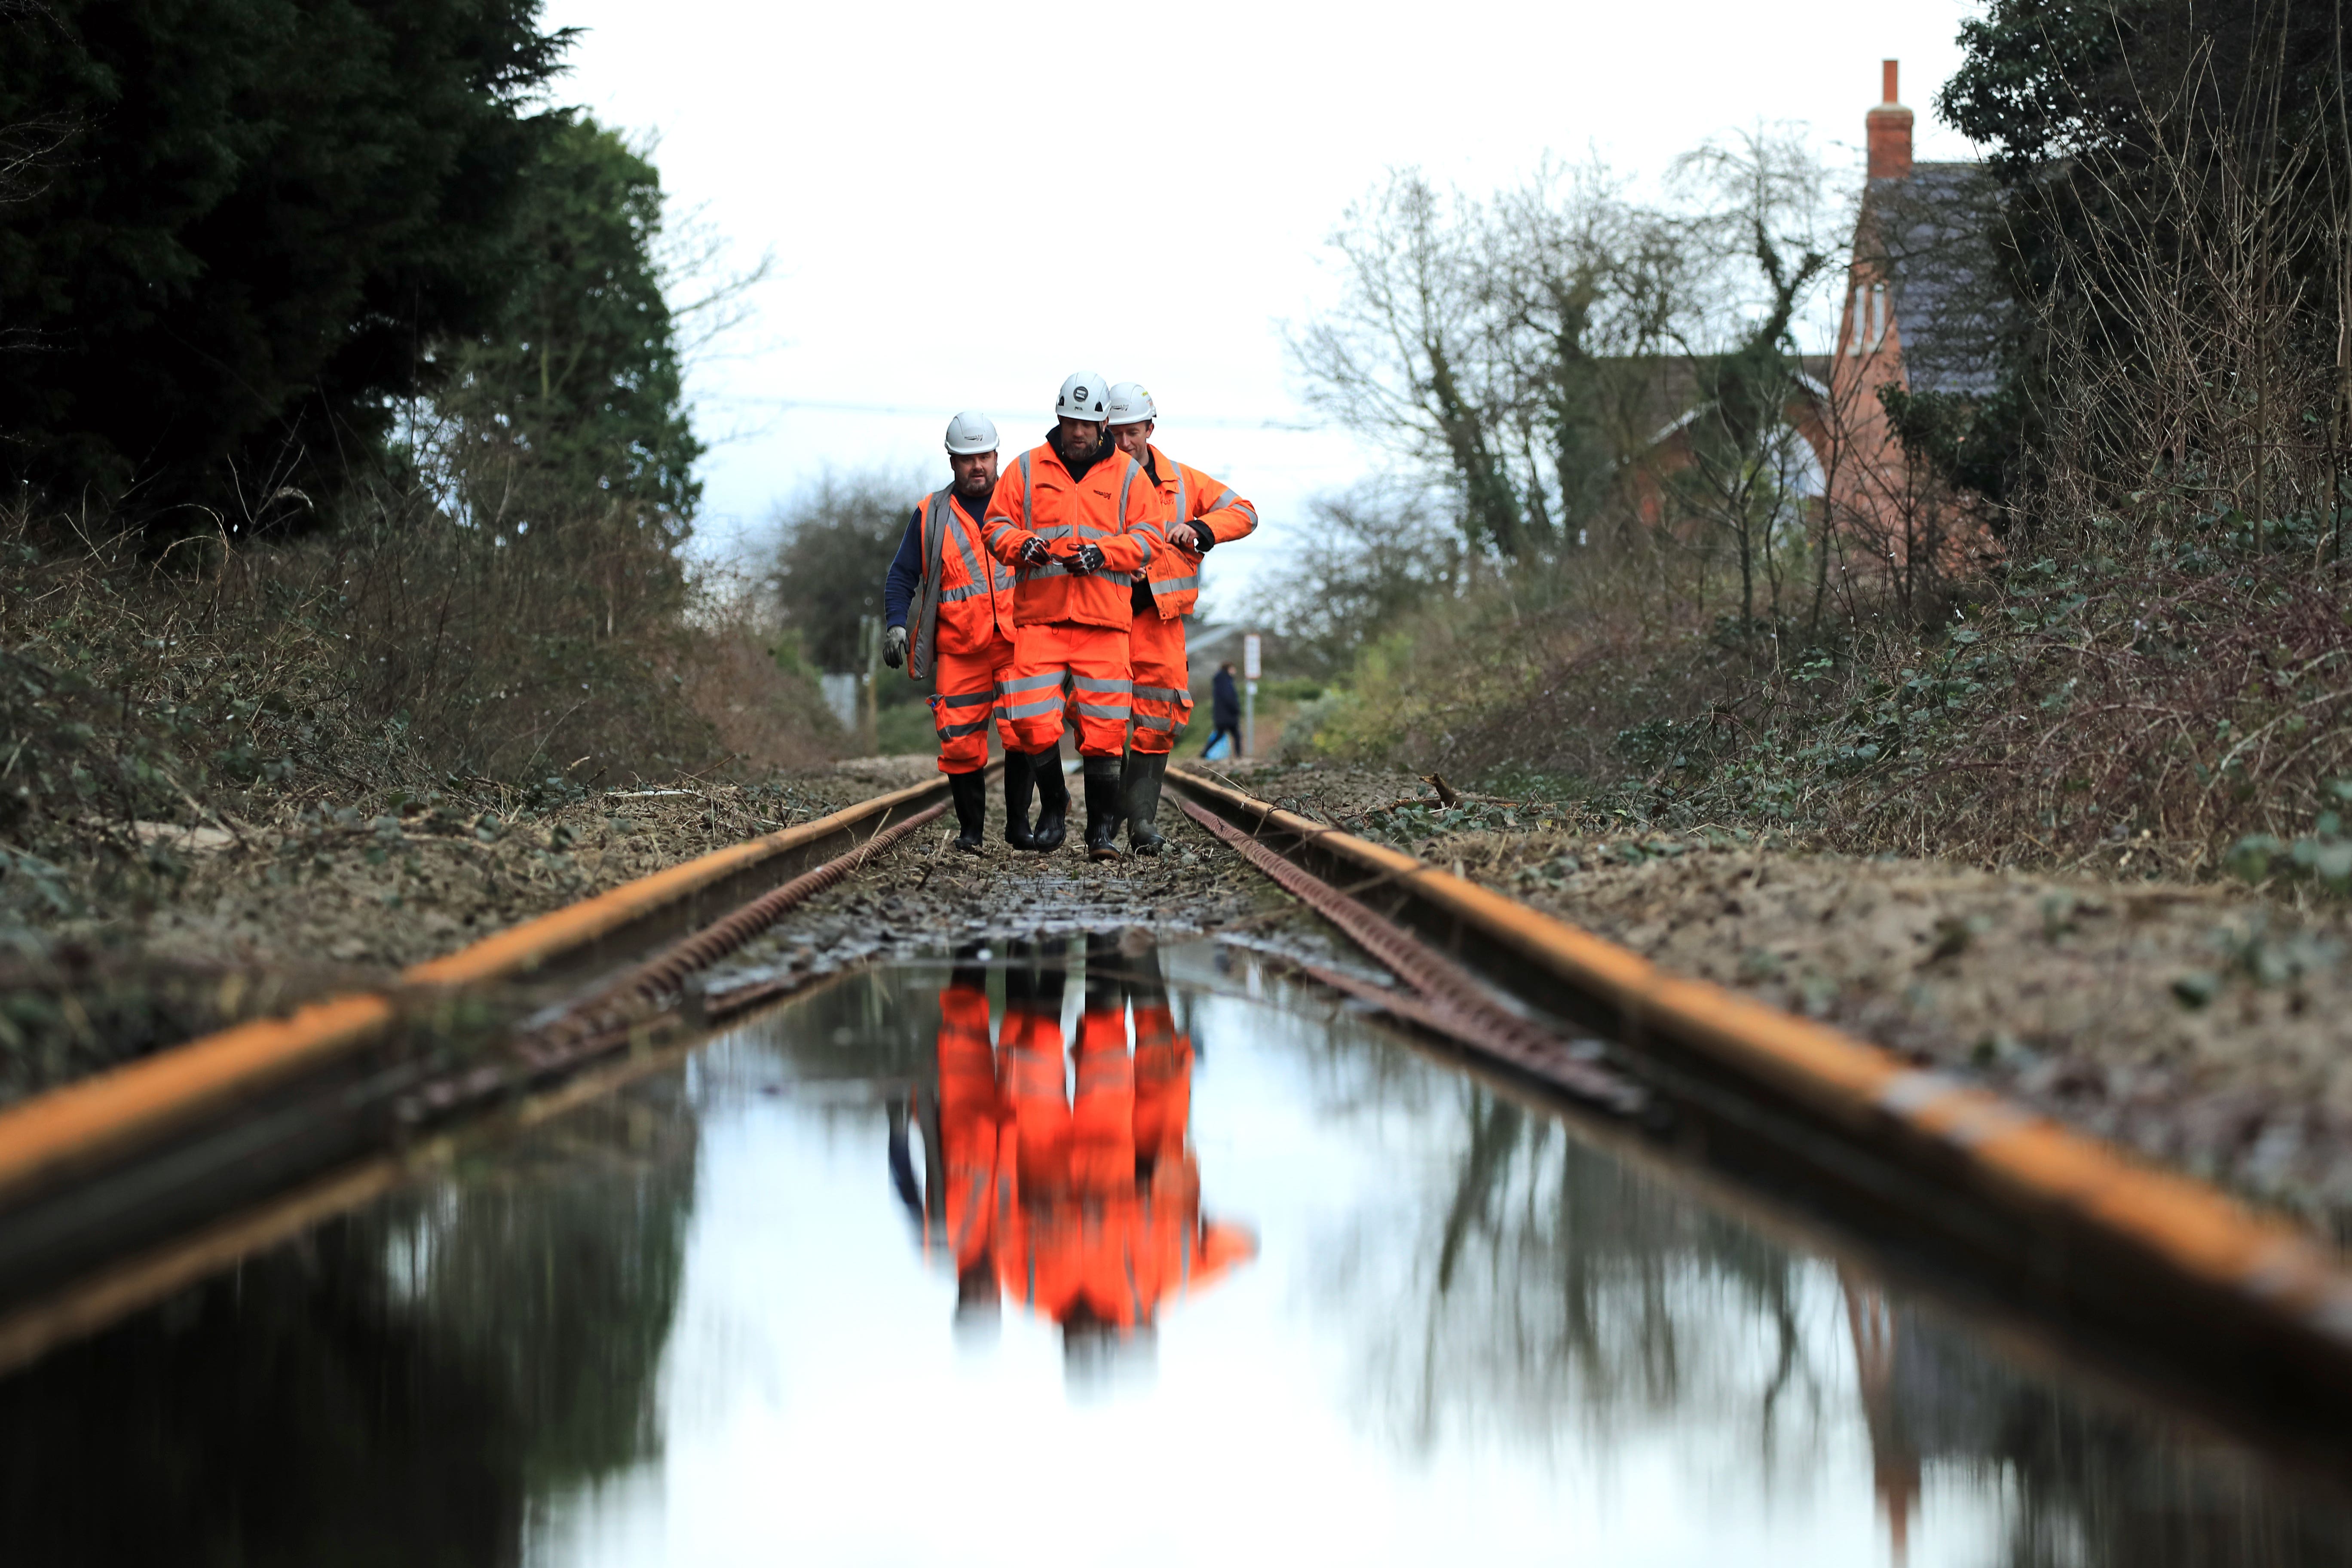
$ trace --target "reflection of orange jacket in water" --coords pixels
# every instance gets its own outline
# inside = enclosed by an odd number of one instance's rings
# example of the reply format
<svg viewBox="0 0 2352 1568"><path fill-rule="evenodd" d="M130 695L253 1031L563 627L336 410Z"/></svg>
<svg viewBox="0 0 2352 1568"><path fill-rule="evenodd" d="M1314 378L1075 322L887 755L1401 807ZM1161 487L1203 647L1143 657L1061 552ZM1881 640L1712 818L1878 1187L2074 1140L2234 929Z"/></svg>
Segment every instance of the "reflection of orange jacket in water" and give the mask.
<svg viewBox="0 0 2352 1568"><path fill-rule="evenodd" d="M1012 1296L1060 1323L1080 1313L1122 1327L1150 1323L1162 1301L1205 1287L1255 1254L1255 1241L1244 1228L1202 1220L1197 1166L1185 1149L1192 1052L1161 1003L1137 1009L1138 1050L1128 1053L1125 1009L1090 1008L1080 1018L1075 1097L1066 1096L1058 1020L1009 1012L1003 1035L1006 1120L998 1156L1018 1173L1010 1202L998 1211L997 1253L1002 1280Z"/></svg>
<svg viewBox="0 0 2352 1568"><path fill-rule="evenodd" d="M941 1025L938 1044L940 1142L945 1172L944 1238L959 1275L988 1260L997 1212L1010 1203L1011 1169L999 1170L999 1150L1002 1107L989 1034L990 1005L984 990L967 984L952 984L940 994Z"/></svg>

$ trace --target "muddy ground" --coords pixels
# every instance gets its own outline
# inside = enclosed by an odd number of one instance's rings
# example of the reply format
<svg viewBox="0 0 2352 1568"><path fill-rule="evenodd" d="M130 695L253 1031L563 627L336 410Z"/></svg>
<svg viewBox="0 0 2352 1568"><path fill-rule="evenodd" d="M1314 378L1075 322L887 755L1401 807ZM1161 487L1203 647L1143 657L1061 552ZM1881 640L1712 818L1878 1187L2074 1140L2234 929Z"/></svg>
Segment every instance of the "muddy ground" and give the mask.
<svg viewBox="0 0 2352 1568"><path fill-rule="evenodd" d="M1636 950L1668 969L1728 985L1884 1044L1915 1062L2000 1088L2065 1121L2284 1210L2345 1241L2352 1233L2352 925L2343 906L2271 898L2243 887L2000 874L1919 860L1855 859L1722 832L1668 837L1624 833L1549 805L1469 795L1449 810L1418 777L1367 769L1237 769L1234 781L1251 792L1409 850Z"/></svg>
<svg viewBox="0 0 2352 1568"><path fill-rule="evenodd" d="M586 794L543 802L499 790L461 797L383 795L289 801L270 820L197 832L146 824L180 868L174 878L125 878L128 893L34 925L0 926L0 1103L244 1019L278 1013L334 990L388 986L404 966L452 951L500 928L707 852L934 776L928 756L856 760L752 789L730 785ZM1262 915L1282 920L1289 909L1243 861L1168 806L1173 854L1094 868L1072 840L1052 857L1018 855L1002 843L1002 792L992 792L988 852L979 858L948 849L952 818L899 845L798 911L733 969L756 978L821 973L879 953L938 952L968 931L1003 936L1117 922L1198 931Z"/></svg>
<svg viewBox="0 0 2352 1568"><path fill-rule="evenodd" d="M1045 856L1015 852L1003 843L1003 809L1001 790L991 791L986 851L978 857L951 849L952 818L942 820L791 911L771 931L709 973L706 985L715 995L733 986L814 977L861 960L934 955L961 947L1127 926L1149 927L1167 934L1218 931L1314 957L1330 952L1329 937L1240 856L1186 817L1171 795L1163 805L1159 826L1170 843L1161 856L1093 864L1078 847L1079 815L1064 847Z"/></svg>
<svg viewBox="0 0 2352 1568"><path fill-rule="evenodd" d="M490 931L717 847L820 816L922 777L927 760L884 759L753 788L727 785L573 794L543 800L489 786L469 794L310 795L283 800L268 818L193 829L154 823L93 833L125 868L37 921L0 924L0 1102L243 1019L275 1013L336 989L387 984L402 967L450 951ZM160 846L171 870L160 874L140 864L147 848Z"/></svg>

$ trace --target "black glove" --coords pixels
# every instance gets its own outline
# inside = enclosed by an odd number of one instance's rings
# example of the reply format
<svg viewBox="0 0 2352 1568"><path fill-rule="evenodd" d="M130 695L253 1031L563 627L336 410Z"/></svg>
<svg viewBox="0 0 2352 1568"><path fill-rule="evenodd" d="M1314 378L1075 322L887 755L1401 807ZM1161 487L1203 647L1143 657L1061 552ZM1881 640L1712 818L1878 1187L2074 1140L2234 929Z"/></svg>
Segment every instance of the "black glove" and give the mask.
<svg viewBox="0 0 2352 1568"><path fill-rule="evenodd" d="M900 668L905 661L908 640L908 631L902 625L887 627L885 637L882 656L886 665L895 669Z"/></svg>
<svg viewBox="0 0 2352 1568"><path fill-rule="evenodd" d="M1033 537L1024 542L1017 559L1017 563L1022 566L1034 566L1045 563L1049 558L1050 551L1043 540Z"/></svg>
<svg viewBox="0 0 2352 1568"><path fill-rule="evenodd" d="M1076 574L1089 574L1103 568L1108 558L1098 546L1089 543L1081 546L1066 563L1067 570Z"/></svg>

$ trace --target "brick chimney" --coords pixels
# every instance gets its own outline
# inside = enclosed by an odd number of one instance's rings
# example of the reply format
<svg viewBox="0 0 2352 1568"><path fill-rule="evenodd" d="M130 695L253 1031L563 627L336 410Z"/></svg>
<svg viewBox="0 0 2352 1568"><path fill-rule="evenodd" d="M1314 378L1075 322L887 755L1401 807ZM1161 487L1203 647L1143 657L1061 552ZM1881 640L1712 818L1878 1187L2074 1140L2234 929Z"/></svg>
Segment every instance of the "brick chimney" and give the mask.
<svg viewBox="0 0 2352 1568"><path fill-rule="evenodd" d="M1883 61L1883 103L1870 110L1866 118L1869 179L1906 178L1912 171L1912 111L1897 101L1898 61L1891 59Z"/></svg>

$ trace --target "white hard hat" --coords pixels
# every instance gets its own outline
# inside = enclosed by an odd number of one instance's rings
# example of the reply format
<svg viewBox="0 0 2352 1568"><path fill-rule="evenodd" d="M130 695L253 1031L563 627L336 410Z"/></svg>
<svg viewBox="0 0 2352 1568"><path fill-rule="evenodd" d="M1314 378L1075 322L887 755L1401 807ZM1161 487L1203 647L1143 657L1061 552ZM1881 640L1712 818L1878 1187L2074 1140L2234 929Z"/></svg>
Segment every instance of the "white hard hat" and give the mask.
<svg viewBox="0 0 2352 1568"><path fill-rule="evenodd" d="M1080 371L1067 377L1062 384L1056 404L1056 416L1099 422L1104 418L1108 394L1108 382L1098 374Z"/></svg>
<svg viewBox="0 0 2352 1568"><path fill-rule="evenodd" d="M998 433L992 421L978 413L963 412L954 416L947 427L945 441L947 452L955 455L974 455L996 450L999 446Z"/></svg>
<svg viewBox="0 0 2352 1568"><path fill-rule="evenodd" d="M1107 407L1106 423L1115 426L1156 421L1156 405L1150 393L1140 384L1130 382L1114 384L1110 389Z"/></svg>

